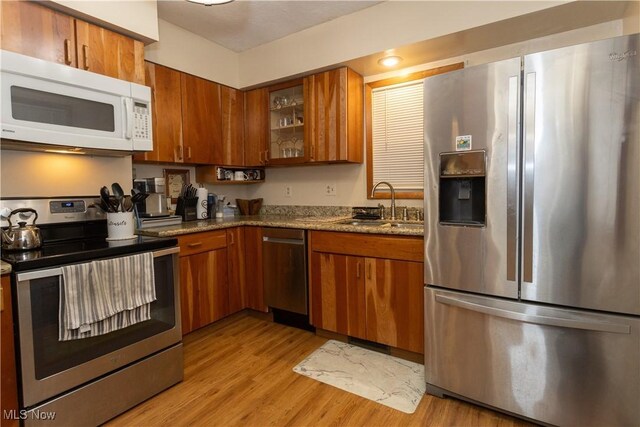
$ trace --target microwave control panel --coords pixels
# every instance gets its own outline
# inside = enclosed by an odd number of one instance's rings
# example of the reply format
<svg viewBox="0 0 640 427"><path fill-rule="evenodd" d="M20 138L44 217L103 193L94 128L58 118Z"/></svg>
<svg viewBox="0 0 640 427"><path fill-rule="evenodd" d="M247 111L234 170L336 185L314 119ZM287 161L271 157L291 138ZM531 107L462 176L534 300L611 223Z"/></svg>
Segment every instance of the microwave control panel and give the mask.
<svg viewBox="0 0 640 427"><path fill-rule="evenodd" d="M150 140L151 138L150 131L150 127L151 117L149 105L145 103L138 102L134 102L134 131L133 136L135 139Z"/></svg>

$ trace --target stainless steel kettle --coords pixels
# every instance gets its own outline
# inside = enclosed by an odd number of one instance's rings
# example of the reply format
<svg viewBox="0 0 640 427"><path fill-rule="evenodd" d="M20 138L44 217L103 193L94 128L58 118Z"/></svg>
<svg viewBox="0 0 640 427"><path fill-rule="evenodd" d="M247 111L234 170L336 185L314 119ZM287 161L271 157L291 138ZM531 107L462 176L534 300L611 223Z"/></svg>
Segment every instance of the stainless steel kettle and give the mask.
<svg viewBox="0 0 640 427"><path fill-rule="evenodd" d="M25 250L38 249L42 244L42 240L40 231L35 225L38 215L34 209L28 208L21 208L19 209L13 210L7 219L9 226L6 230L1 230L2 248L4 250ZM26 213L31 212L35 214L35 215L32 225L26 225L26 221L21 221L16 225L11 225L11 217L15 214Z"/></svg>

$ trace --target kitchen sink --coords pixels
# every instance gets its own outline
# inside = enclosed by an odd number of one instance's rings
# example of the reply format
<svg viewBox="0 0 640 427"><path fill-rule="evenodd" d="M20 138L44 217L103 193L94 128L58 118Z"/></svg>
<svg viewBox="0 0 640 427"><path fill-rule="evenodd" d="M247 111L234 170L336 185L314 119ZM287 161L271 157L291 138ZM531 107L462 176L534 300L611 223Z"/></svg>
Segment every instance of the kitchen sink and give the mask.
<svg viewBox="0 0 640 427"><path fill-rule="evenodd" d="M337 222L337 224L348 225L352 226L375 227L388 227L410 229L421 229L424 227L423 223L411 222L392 222L380 220L356 220L353 219L349 220L345 220Z"/></svg>
<svg viewBox="0 0 640 427"><path fill-rule="evenodd" d="M390 226L393 227L411 229L420 229L424 228L424 224L422 223L390 223Z"/></svg>
<svg viewBox="0 0 640 427"><path fill-rule="evenodd" d="M388 227L388 223L374 220L344 220L339 222L338 223L338 224L355 226L382 226L387 225Z"/></svg>

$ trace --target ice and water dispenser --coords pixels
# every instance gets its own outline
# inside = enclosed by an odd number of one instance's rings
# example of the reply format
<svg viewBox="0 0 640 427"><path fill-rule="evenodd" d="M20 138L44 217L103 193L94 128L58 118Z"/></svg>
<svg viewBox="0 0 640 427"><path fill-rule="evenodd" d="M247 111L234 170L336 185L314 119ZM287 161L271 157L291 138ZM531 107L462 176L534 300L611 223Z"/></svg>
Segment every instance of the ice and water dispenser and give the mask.
<svg viewBox="0 0 640 427"><path fill-rule="evenodd" d="M440 153L439 199L439 222L444 225L479 226L484 226L486 222L486 199L485 180L486 172L485 151Z"/></svg>

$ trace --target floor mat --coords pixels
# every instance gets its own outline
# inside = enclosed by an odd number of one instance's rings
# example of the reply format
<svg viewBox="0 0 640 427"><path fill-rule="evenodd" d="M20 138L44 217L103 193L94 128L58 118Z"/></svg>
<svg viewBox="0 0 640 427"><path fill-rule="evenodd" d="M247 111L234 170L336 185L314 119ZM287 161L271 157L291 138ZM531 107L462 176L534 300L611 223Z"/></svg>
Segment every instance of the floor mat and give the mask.
<svg viewBox="0 0 640 427"><path fill-rule="evenodd" d="M292 369L298 373L357 395L409 414L414 413L425 392L424 367L423 365L337 341L329 340L300 363Z"/></svg>

